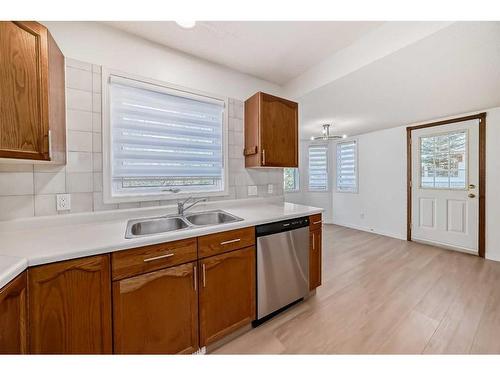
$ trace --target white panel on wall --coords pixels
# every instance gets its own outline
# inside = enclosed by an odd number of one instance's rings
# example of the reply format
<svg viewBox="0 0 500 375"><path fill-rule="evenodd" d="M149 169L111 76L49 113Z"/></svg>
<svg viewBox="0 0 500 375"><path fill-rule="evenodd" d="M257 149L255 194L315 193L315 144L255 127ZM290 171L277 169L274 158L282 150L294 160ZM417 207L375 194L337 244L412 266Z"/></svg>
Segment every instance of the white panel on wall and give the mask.
<svg viewBox="0 0 500 375"><path fill-rule="evenodd" d="M419 226L425 228L434 228L436 220L435 219L435 199L431 198L420 198L419 201L420 213L419 222Z"/></svg>
<svg viewBox="0 0 500 375"><path fill-rule="evenodd" d="M447 205L447 231L462 233L466 233L467 225L467 202L464 200L448 199L446 203Z"/></svg>

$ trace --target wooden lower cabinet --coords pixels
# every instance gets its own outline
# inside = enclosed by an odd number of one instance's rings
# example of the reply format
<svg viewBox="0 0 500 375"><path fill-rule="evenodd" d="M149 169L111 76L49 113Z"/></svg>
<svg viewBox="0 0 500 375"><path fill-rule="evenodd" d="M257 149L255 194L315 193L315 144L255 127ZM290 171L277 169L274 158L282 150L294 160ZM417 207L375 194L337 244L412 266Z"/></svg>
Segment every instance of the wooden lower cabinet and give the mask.
<svg viewBox="0 0 500 375"><path fill-rule="evenodd" d="M252 322L255 318L255 246L245 248L199 260L199 297L200 319L200 346L205 346L212 343L243 326Z"/></svg>
<svg viewBox="0 0 500 375"><path fill-rule="evenodd" d="M122 354L163 354L192 353L198 349L198 302L196 261L136 276L113 282L113 298L114 352Z"/></svg>
<svg viewBox="0 0 500 375"><path fill-rule="evenodd" d="M27 353L27 289L26 272L24 272L3 287L0 291L0 354L23 354Z"/></svg>
<svg viewBox="0 0 500 375"><path fill-rule="evenodd" d="M109 254L91 257L82 258L34 267L28 270L29 312L30 325L29 342L30 352L34 354L90 354L111 353L112 349L111 316L111 283Z"/></svg>
<svg viewBox="0 0 500 375"><path fill-rule="evenodd" d="M309 263L309 284L310 290L314 290L321 285L322 271L322 228L311 230L310 235Z"/></svg>

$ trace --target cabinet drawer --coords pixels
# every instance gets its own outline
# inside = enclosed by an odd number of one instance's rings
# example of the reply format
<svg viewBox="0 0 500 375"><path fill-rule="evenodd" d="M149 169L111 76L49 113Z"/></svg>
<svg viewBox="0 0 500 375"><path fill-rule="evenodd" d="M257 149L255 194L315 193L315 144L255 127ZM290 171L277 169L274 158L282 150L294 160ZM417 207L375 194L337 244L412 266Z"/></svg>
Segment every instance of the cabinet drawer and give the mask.
<svg viewBox="0 0 500 375"><path fill-rule="evenodd" d="M255 244L255 227L249 227L218 233L212 234L200 237L198 239L199 256L202 258L218 254L237 249L251 246Z"/></svg>
<svg viewBox="0 0 500 375"><path fill-rule="evenodd" d="M322 215L321 213L319 214L312 215L309 217L310 225L310 231L313 231L321 228L322 226Z"/></svg>
<svg viewBox="0 0 500 375"><path fill-rule="evenodd" d="M136 275L176 265L197 260L197 247L196 238L188 239L153 245L146 246L112 253L112 276L113 280L117 280Z"/></svg>

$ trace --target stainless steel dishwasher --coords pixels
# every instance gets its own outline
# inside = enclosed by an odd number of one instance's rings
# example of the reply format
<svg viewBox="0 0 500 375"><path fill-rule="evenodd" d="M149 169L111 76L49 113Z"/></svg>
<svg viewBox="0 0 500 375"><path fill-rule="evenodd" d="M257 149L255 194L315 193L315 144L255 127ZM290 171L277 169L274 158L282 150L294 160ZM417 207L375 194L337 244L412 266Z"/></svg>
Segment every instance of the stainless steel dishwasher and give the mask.
<svg viewBox="0 0 500 375"><path fill-rule="evenodd" d="M258 325L306 296L309 292L309 217L303 217L274 223L256 226L257 248L257 319L253 325Z"/></svg>

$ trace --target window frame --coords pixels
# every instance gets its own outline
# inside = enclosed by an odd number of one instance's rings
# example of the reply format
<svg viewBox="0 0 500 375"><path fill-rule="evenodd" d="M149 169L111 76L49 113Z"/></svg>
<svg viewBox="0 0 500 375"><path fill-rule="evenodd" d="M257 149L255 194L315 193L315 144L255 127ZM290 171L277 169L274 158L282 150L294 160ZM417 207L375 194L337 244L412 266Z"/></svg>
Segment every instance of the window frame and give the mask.
<svg viewBox="0 0 500 375"><path fill-rule="evenodd" d="M418 138L418 142L417 151L419 167L418 174L418 185L419 189L426 190L439 190L464 191L468 191L469 181L469 161L470 157L469 152L469 145L470 137L468 129L461 129L463 130L446 131L438 132L420 136ZM422 186L422 180L421 157L421 139L424 138L436 137L440 136L453 134L454 133L465 133L466 143L464 153L466 158L465 169L465 183L463 188L440 187L426 187Z"/></svg>
<svg viewBox="0 0 500 375"><path fill-rule="evenodd" d="M292 190L286 190L285 187L285 181L283 178L284 183L283 184L283 191L286 193L295 193L300 191L300 172L299 168L295 167L285 167L287 168L283 168L283 175L285 171L285 169L293 169L294 171L294 180L296 188L295 188Z"/></svg>
<svg viewBox="0 0 500 375"><path fill-rule="evenodd" d="M329 143L309 143L307 151L307 168L308 172L307 181L307 188L309 192L330 192L330 185L329 181L330 175L329 150ZM311 189L310 182L310 166L309 162L310 158L310 149L316 147L324 147L326 150L325 156L326 164L326 189Z"/></svg>
<svg viewBox="0 0 500 375"><path fill-rule="evenodd" d="M229 191L228 134L229 113L228 108L228 97L216 95L197 90L191 89L177 85L124 72L117 70L102 67L102 77L101 89L102 97L101 101L102 106L101 110L102 114L102 161L103 199L104 203L116 203L139 202L177 199L181 199L189 197L210 197L225 196L229 195ZM189 98L196 98L200 96L224 102L224 110L222 128L222 151L223 155L222 190L218 191L182 192L176 193L171 192L151 193L135 193L127 195L114 196L112 190L112 163L111 156L112 144L110 110L110 80L112 76L133 81L133 87L143 87L147 88L152 85L157 87L159 92Z"/></svg>
<svg viewBox="0 0 500 375"><path fill-rule="evenodd" d="M359 193L359 143L358 139L351 139L349 140L341 141L336 143L335 158L336 156L336 168L335 179L336 193L340 193L357 194ZM339 186L339 172L338 168L339 164L339 146L343 144L347 144L350 143L355 143L355 162L354 164L355 168L355 172L356 184L354 190L342 190Z"/></svg>

